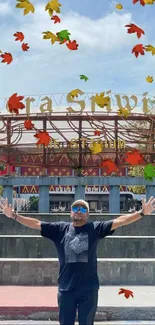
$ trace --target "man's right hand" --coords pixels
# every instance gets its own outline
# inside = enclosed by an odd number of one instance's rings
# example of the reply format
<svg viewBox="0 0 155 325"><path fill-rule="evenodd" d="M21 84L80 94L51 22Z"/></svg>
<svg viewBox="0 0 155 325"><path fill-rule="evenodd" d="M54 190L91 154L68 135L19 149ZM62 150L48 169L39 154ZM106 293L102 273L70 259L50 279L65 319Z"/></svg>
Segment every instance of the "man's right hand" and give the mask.
<svg viewBox="0 0 155 325"><path fill-rule="evenodd" d="M10 203L8 206L8 199L6 199L8 198L4 199L3 203L0 202L0 208L1 208L3 213L9 218L13 218L13 214L14 212L12 208L12 206Z"/></svg>

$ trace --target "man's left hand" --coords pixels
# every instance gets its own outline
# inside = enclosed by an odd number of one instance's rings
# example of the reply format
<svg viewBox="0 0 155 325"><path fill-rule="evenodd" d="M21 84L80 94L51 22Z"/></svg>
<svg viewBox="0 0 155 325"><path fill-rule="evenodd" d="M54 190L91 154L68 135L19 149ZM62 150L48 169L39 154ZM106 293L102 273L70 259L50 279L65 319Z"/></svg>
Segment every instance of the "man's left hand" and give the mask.
<svg viewBox="0 0 155 325"><path fill-rule="evenodd" d="M152 196L146 204L146 202L143 198L142 203L142 209L144 214L147 215L151 214L155 209L155 198L153 197Z"/></svg>

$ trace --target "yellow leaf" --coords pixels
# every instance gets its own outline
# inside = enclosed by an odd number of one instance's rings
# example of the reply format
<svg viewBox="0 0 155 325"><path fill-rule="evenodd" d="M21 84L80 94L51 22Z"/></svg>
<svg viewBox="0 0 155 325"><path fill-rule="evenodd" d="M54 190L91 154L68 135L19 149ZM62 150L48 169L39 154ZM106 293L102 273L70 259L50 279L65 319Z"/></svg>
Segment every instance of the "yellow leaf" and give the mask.
<svg viewBox="0 0 155 325"><path fill-rule="evenodd" d="M155 55L155 47L154 47L151 45L147 45L146 47L145 45L145 49L148 53L149 51L152 52L152 55Z"/></svg>
<svg viewBox="0 0 155 325"><path fill-rule="evenodd" d="M116 9L121 10L123 9L123 5L121 4L116 4Z"/></svg>
<svg viewBox="0 0 155 325"><path fill-rule="evenodd" d="M60 8L62 5L57 1L59 0L53 0L49 1L45 8L45 11L48 11L49 15L52 16L54 11L57 13L60 13Z"/></svg>
<svg viewBox="0 0 155 325"><path fill-rule="evenodd" d="M31 12L34 13L35 11L35 9L32 3L27 0L17 0L19 3L16 4L16 8L19 8L24 9L24 15L25 15Z"/></svg>
<svg viewBox="0 0 155 325"><path fill-rule="evenodd" d="M103 144L104 143L95 141L91 143L90 148L90 149L93 155L94 154L101 153L103 150Z"/></svg>
<svg viewBox="0 0 155 325"><path fill-rule="evenodd" d="M70 92L71 96L71 97L75 98L73 97L78 97L78 89L75 89Z"/></svg>
<svg viewBox="0 0 155 325"><path fill-rule="evenodd" d="M110 97L109 96L105 97L104 96L105 93L103 91L99 96L97 93L94 97L96 103L99 107L103 108L104 106L108 106L110 99Z"/></svg>
<svg viewBox="0 0 155 325"><path fill-rule="evenodd" d="M155 0L144 0L144 3L147 4L151 5L154 4Z"/></svg>
<svg viewBox="0 0 155 325"><path fill-rule="evenodd" d="M50 39L52 44L54 44L57 40L58 42L58 39L56 35L49 31L41 33L44 34L43 39Z"/></svg>
<svg viewBox="0 0 155 325"><path fill-rule="evenodd" d="M127 108L120 108L117 113L118 113L118 116L124 116L122 117L127 118L129 115L130 114Z"/></svg>
<svg viewBox="0 0 155 325"><path fill-rule="evenodd" d="M153 81L153 77L152 76L148 76L147 78L146 76L146 80L148 83L152 83Z"/></svg>

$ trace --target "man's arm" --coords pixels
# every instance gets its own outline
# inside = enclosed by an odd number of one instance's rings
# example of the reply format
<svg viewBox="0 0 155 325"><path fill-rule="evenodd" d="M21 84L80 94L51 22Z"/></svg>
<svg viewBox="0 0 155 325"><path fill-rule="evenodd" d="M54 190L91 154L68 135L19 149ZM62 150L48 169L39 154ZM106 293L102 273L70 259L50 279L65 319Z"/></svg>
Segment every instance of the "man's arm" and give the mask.
<svg viewBox="0 0 155 325"><path fill-rule="evenodd" d="M26 226L33 229L41 230L41 224L40 220L33 218L25 217L14 212L11 205L8 205L8 201L6 198L3 203L4 204L0 203L0 208L1 208L3 213L9 218L13 219Z"/></svg>
<svg viewBox="0 0 155 325"><path fill-rule="evenodd" d="M15 220L23 225L33 229L41 230L41 221L37 219L33 218L26 217L15 213L13 213L13 219L15 219Z"/></svg>
<svg viewBox="0 0 155 325"><path fill-rule="evenodd" d="M117 229L119 227L127 225L136 221L142 218L140 214L141 211L137 211L139 212L136 212L132 214L127 214L123 216L121 216L113 220L113 224L112 225L111 230Z"/></svg>
<svg viewBox="0 0 155 325"><path fill-rule="evenodd" d="M137 212L132 213L134 214L127 214L123 216L117 217L119 218L114 219L111 229L112 230L114 230L118 228L119 227L127 225L132 223L142 218L142 216L140 214L141 211L144 215L148 215L152 213L155 209L155 198L151 197L147 203L143 200L142 206L142 210L141 210Z"/></svg>

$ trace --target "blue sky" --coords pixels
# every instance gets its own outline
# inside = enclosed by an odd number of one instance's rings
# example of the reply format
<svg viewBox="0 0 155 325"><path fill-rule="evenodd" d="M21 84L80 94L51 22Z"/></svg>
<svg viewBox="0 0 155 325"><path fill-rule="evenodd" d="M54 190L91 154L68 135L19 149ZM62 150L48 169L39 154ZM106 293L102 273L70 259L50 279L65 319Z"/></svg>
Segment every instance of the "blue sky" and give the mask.
<svg viewBox="0 0 155 325"><path fill-rule="evenodd" d="M0 28L1 36L0 49L4 52L11 52L15 60L8 67L5 63L0 65L0 98L9 97L15 92L21 95L46 94L59 93L67 93L73 89L79 88L85 92L101 92L111 89L113 93L141 94L147 90L151 95L155 95L155 56L147 52L145 56L140 56L136 59L131 52L134 45L141 43L145 45L151 44L155 47L154 25L155 9L155 5L147 5L143 7L138 3L133 5L131 0L120 0L124 7L122 11L116 10L115 6L117 2L109 0L100 0L96 1L88 0L68 0L60 1L62 5L60 17L63 23L54 25L44 8L48 1L31 0L36 9L35 15L31 14L24 16L22 10L15 8L16 0L6 1L0 1ZM49 30L54 33L62 29L68 29L72 35L72 39L76 39L79 44L79 51L69 51L65 45L61 46L57 44L52 46L49 41L42 40L42 32ZM145 30L145 35L139 41L135 35L128 35L124 25L129 23L134 23ZM20 50L20 44L14 41L13 34L17 31L22 31L25 35L26 42L30 44L30 51L26 53ZM145 79L149 75L154 76L154 83L148 84ZM89 81L86 83L79 78L80 73L88 76Z"/></svg>

